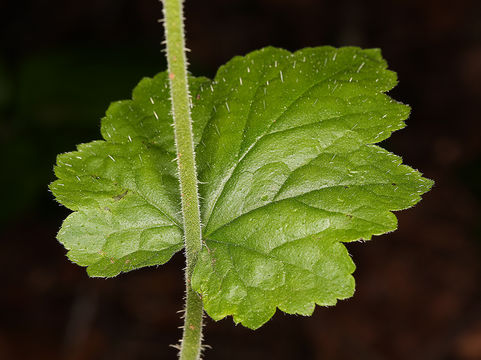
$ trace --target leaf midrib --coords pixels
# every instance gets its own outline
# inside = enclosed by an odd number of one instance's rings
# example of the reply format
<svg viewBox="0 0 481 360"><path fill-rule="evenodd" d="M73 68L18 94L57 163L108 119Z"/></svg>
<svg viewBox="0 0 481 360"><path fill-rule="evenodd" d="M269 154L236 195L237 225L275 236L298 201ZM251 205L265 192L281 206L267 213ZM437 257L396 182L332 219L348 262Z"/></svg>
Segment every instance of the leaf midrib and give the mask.
<svg viewBox="0 0 481 360"><path fill-rule="evenodd" d="M243 217L255 211L259 210L268 206L272 206L283 201L287 201L292 200L301 203L305 206L332 213L335 213L345 215L350 215L356 218L370 222L379 225L384 225L374 222L370 221L354 215L350 213L345 213L338 211L329 210L315 207L307 204L297 199L296 198L320 191L340 187L348 186L352 187L357 186L369 186L384 185L389 186L390 182L383 183L381 182L375 182L377 183L355 184L344 184L332 185L323 187L316 189L294 196L272 201L267 204L258 207L250 210L238 216L226 223L220 226L216 229L204 235L205 239L209 239L209 237ZM409 185L409 183L399 182L398 181L397 185ZM388 208L384 210L391 212Z"/></svg>

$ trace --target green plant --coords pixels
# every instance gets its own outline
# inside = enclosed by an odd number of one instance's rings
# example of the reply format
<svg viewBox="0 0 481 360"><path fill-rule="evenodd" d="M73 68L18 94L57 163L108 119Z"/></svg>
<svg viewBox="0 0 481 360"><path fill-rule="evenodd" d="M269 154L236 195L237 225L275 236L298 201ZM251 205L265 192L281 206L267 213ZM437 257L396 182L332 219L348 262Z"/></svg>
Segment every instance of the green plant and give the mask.
<svg viewBox="0 0 481 360"><path fill-rule="evenodd" d="M354 289L354 265L343 244L396 230L397 222L392 212L413 206L433 183L402 163L400 158L375 145L403 127L410 108L383 94L396 86L396 75L389 70L378 49L364 50L353 47L337 49L330 47L309 48L293 53L280 49L267 48L233 59L219 69L215 79L187 77L181 0L164 0L165 24L169 70L150 79L145 77L134 90L132 100L113 102L102 121L102 140L79 145L77 151L59 155L55 171L58 179L49 186L59 202L74 211L63 223L58 238L68 250L68 258L86 268L90 276L110 277L142 267L163 264L184 247L186 255L186 312L180 359L198 359L200 355L203 308L215 321L230 315L237 322L254 329L267 322L278 308L286 313L310 315L316 305L334 305L337 300L352 296Z"/></svg>

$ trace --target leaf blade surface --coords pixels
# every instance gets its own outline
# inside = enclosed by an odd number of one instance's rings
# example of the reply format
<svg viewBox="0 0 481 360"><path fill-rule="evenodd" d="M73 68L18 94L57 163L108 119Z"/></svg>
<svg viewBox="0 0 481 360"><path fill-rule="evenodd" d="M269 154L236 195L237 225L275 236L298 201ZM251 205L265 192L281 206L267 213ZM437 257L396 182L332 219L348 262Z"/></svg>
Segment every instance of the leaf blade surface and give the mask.
<svg viewBox="0 0 481 360"><path fill-rule="evenodd" d="M183 248L182 227L175 155L175 148L171 120L167 73L161 73L152 79L144 78L133 91L133 99L112 103L102 121L101 131L105 141L96 141L79 145L77 151L59 155L55 169L58 179L49 186L59 202L75 212L66 219L57 237L69 251L67 255L73 262L86 267L90 276L110 277L142 267L163 264L175 253ZM203 113L210 110L208 92L192 113L197 120L194 129L196 142L198 142L207 118ZM191 90L193 94L200 93L202 88L210 84L210 80L203 78L191 78Z"/></svg>
<svg viewBox="0 0 481 360"><path fill-rule="evenodd" d="M317 304L326 306L351 296L354 291L354 265L343 243L371 238L397 229L397 221L393 212L414 206L433 183L402 163L401 159L376 145L404 126L411 109L386 95L397 83L397 75L389 70L378 49L320 47L304 49L294 53L274 48L267 48L233 59L220 68L214 80L190 78L194 140L198 171L204 244L191 280L192 286L202 297L206 312L216 320L228 316L250 328L258 328L272 317L277 308L287 313L310 315ZM65 220L57 238L67 247L70 260L87 267L88 275L108 277L146 266L163 264L183 247L182 223L167 75L164 71L151 79L143 79L134 91L132 100L113 103L102 121L101 133L105 140L80 145L77 151L60 155L55 169L58 180L51 184L51 189L59 202L75 212Z"/></svg>
<svg viewBox="0 0 481 360"><path fill-rule="evenodd" d="M409 108L384 94L397 84L396 74L389 71L378 50L322 47L302 50L293 54L278 49L268 48L233 60L220 69L214 81L213 100L219 109L208 121L199 147L201 188L205 246L194 273L191 285L202 295L207 313L216 320L232 314L234 321L255 329L267 321L278 308L286 312L309 315L316 305L334 305L337 300L352 296L354 289L352 274L354 266L342 242L366 239L397 229L397 221L392 212L412 206L420 200L420 195L429 190L431 183L414 170L401 164L401 159L373 144L388 138L392 132L404 127L404 120L409 116Z"/></svg>

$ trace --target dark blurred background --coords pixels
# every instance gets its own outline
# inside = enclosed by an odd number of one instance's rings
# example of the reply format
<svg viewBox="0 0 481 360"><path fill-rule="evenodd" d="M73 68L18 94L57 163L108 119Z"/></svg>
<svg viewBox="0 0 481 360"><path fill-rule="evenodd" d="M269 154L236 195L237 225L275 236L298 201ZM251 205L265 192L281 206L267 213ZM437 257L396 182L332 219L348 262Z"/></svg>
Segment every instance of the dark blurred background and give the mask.
<svg viewBox="0 0 481 360"><path fill-rule="evenodd" d="M481 359L481 0L398 0L330 0L188 0L185 8L191 73L213 77L217 67L233 57L270 44L290 50L319 45L380 47L391 68L398 72L400 83L390 94L413 107L407 128L395 134L383 145L403 157L406 162L437 182L433 189L416 208L398 214L400 230L365 243L347 245L358 267L356 295L332 308L318 308L310 319L277 313L273 320L255 332L233 324L230 318L216 323L208 319L206 327L207 359L356 359L360 360L405 359ZM178 254L165 266L137 271L110 280L88 279L84 269L70 263L54 237L68 211L56 204L46 186L54 179L53 168L56 154L73 150L75 144L99 138L99 121L111 101L130 97L130 91L141 78L166 69L160 43L164 36L159 19L162 7L156 0L23 0L0 0L0 157L1 161L0 252L0 359L103 359L176 359L176 351L168 346L180 338L178 310L183 307L183 254Z"/></svg>

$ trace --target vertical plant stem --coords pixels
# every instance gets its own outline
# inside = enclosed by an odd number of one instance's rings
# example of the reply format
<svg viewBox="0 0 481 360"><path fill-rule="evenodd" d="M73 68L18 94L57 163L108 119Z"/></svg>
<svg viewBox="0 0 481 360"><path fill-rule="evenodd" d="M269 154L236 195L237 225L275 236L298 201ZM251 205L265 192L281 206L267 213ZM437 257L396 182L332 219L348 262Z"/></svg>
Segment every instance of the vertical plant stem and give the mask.
<svg viewBox="0 0 481 360"><path fill-rule="evenodd" d="M186 304L183 335L181 343L180 360L198 360L200 355L202 336L202 327L203 307L201 297L192 290L190 281L194 266L202 246L200 218L195 157L190 109L190 99L188 87L183 20L183 0L163 0L164 22L166 37L168 66L176 147L177 151L177 159L180 183L184 232L186 263L185 277L186 281Z"/></svg>

